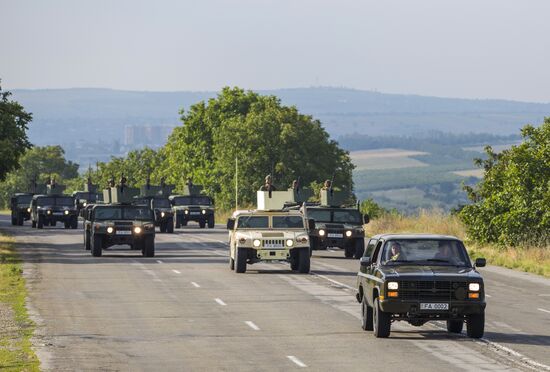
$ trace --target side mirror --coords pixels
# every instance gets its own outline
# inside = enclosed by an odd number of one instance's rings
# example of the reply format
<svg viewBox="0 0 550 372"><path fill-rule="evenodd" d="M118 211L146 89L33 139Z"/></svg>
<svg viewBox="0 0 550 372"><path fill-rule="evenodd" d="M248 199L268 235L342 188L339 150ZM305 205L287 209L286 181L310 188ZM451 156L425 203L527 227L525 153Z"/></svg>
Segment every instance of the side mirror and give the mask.
<svg viewBox="0 0 550 372"><path fill-rule="evenodd" d="M233 219L228 219L227 222L227 229L229 230L233 230L235 225L235 220Z"/></svg>
<svg viewBox="0 0 550 372"><path fill-rule="evenodd" d="M313 219L308 219L308 229L310 230L314 230L315 228L315 220Z"/></svg>
<svg viewBox="0 0 550 372"><path fill-rule="evenodd" d="M478 258L475 260L474 267L476 268L481 267L485 267L486 265L486 259L484 258Z"/></svg>
<svg viewBox="0 0 550 372"><path fill-rule="evenodd" d="M363 215L363 222L364 224L368 224L370 222L370 218L368 214L364 214L366 215Z"/></svg>
<svg viewBox="0 0 550 372"><path fill-rule="evenodd" d="M363 267L367 267L371 265L371 258L367 256L368 257L361 257L360 260L360 266Z"/></svg>

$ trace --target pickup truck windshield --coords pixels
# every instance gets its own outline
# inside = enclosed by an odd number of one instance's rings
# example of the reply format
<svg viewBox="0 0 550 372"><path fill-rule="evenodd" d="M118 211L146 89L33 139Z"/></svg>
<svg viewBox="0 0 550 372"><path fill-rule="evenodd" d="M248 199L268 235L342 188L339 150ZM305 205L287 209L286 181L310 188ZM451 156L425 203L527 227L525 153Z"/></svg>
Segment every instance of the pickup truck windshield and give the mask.
<svg viewBox="0 0 550 372"><path fill-rule="evenodd" d="M390 240L385 244L381 260L383 264L390 264L394 265L405 264L461 266L470 267L471 265L468 256L464 247L460 241L452 240L434 240L423 239L419 240L407 239L401 240Z"/></svg>

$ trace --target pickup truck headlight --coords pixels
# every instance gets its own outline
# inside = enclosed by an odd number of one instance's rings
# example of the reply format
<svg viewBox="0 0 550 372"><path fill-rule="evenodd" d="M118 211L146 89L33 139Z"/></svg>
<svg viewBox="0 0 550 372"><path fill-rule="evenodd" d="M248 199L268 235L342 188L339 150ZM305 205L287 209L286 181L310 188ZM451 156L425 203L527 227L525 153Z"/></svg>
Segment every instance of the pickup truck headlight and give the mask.
<svg viewBox="0 0 550 372"><path fill-rule="evenodd" d="M387 286L389 290L396 290L400 287L399 286L398 282L392 281L387 283Z"/></svg>
<svg viewBox="0 0 550 372"><path fill-rule="evenodd" d="M253 246L256 247L260 247L261 243L262 242L258 239L255 239L253 242Z"/></svg>
<svg viewBox="0 0 550 372"><path fill-rule="evenodd" d="M295 242L291 239L287 239L289 240L286 240L286 244L288 247L292 247L294 243Z"/></svg>
<svg viewBox="0 0 550 372"><path fill-rule="evenodd" d="M346 237L351 237L352 236L352 232L353 231L349 230L345 232Z"/></svg>
<svg viewBox="0 0 550 372"><path fill-rule="evenodd" d="M469 291L475 292L478 292L480 289L480 284L478 283L469 283L469 287L468 285Z"/></svg>
<svg viewBox="0 0 550 372"><path fill-rule="evenodd" d="M325 236L326 232L324 231L326 230L320 229L318 233L319 233L319 236Z"/></svg>

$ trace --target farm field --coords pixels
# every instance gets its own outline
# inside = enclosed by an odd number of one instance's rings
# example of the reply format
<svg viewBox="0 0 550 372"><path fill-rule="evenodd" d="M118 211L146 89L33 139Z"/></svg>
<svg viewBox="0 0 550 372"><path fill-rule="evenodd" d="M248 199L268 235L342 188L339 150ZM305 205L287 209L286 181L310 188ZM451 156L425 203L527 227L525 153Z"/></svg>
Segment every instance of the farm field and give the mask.
<svg viewBox="0 0 550 372"><path fill-rule="evenodd" d="M425 152L397 149L378 149L376 150L368 150L354 151L350 153L353 162L356 166L356 170L397 169L402 168L425 167L429 165L411 156L429 155Z"/></svg>

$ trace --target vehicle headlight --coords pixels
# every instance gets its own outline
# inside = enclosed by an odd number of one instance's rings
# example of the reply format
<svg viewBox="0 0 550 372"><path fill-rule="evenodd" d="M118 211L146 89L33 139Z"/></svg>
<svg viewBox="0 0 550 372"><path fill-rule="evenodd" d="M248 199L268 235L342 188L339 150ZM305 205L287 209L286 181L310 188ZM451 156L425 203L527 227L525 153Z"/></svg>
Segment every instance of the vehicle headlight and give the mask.
<svg viewBox="0 0 550 372"><path fill-rule="evenodd" d="M107 233L112 234L114 232L114 228L110 226L108 227L107 228Z"/></svg>
<svg viewBox="0 0 550 372"><path fill-rule="evenodd" d="M67 211L66 209L64 212L65 215L68 215L69 213L68 209Z"/></svg>
<svg viewBox="0 0 550 372"><path fill-rule="evenodd" d="M287 241L286 239L286 245L289 247L293 246L294 242L292 239L288 239Z"/></svg>
<svg viewBox="0 0 550 372"><path fill-rule="evenodd" d="M388 282L387 286L389 290L396 290L400 287L399 286L398 282L392 281L390 282Z"/></svg>
<svg viewBox="0 0 550 372"><path fill-rule="evenodd" d="M326 234L325 230L321 229L319 231L319 235L321 236L325 236L325 232Z"/></svg>
<svg viewBox="0 0 550 372"><path fill-rule="evenodd" d="M469 291L471 291L476 292L480 290L480 284L478 283L469 283Z"/></svg>
<svg viewBox="0 0 550 372"><path fill-rule="evenodd" d="M31 208L27 208L27 212L31 213L29 212L31 212Z"/></svg>
<svg viewBox="0 0 550 372"><path fill-rule="evenodd" d="M185 209L184 214L189 214L189 212L190 211L186 210Z"/></svg>
<svg viewBox="0 0 550 372"><path fill-rule="evenodd" d="M202 214L206 214L206 210L203 209L202 212Z"/></svg>
<svg viewBox="0 0 550 372"><path fill-rule="evenodd" d="M133 231L135 232L133 233L140 234L142 232L142 228L138 226L136 226Z"/></svg>
<svg viewBox="0 0 550 372"><path fill-rule="evenodd" d="M86 207L87 203L85 201L83 204L83 207Z"/></svg>
<svg viewBox="0 0 550 372"><path fill-rule="evenodd" d="M53 212L50 210L48 210L47 213L49 215Z"/></svg>
<svg viewBox="0 0 550 372"><path fill-rule="evenodd" d="M165 216L165 212L161 212L160 214L162 218L163 217Z"/></svg>
<svg viewBox="0 0 550 372"><path fill-rule="evenodd" d="M345 232L346 237L351 237L352 235L352 231L349 230Z"/></svg>
<svg viewBox="0 0 550 372"><path fill-rule="evenodd" d="M256 247L260 247L261 245L261 241L259 239L255 239L253 242L253 246Z"/></svg>

